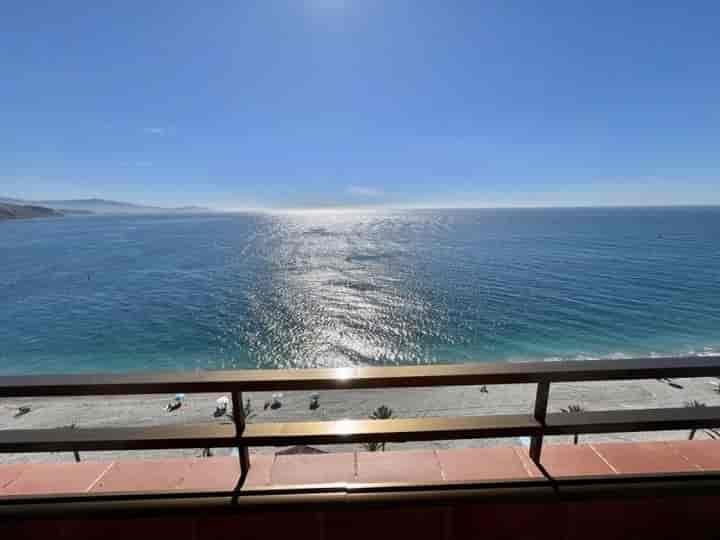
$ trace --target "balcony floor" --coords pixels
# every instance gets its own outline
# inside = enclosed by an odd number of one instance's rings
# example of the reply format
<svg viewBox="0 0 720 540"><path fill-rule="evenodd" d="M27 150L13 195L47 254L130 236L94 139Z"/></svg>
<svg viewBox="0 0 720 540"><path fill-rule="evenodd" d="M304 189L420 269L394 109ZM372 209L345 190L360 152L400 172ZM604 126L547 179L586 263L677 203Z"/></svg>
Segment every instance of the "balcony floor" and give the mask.
<svg viewBox="0 0 720 540"><path fill-rule="evenodd" d="M503 447L444 450L331 453L287 455L252 454L250 472L245 484L246 488L323 483L384 482L423 483L453 481L478 481L541 478L542 474L529 458L526 448ZM0 496L151 491L211 491L230 490L236 485L240 473L238 460L234 457L149 460L121 460L108 462L0 464ZM556 477L616 474L720 470L720 441L699 440L692 441L613 443L570 445L546 445L543 450L542 464L550 474Z"/></svg>

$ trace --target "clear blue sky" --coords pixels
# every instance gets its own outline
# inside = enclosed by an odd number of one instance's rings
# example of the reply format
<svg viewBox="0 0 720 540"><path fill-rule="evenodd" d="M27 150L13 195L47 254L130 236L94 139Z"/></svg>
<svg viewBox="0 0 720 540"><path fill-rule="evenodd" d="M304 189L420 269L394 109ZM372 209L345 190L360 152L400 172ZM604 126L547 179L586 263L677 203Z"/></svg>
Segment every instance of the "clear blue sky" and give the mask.
<svg viewBox="0 0 720 540"><path fill-rule="evenodd" d="M720 204L720 2L611 1L441 1L395 0L126 1L118 2L28 0L3 4L0 30L0 195L34 198L101 197L158 204L206 204L229 208L371 205L464 206L546 204Z"/></svg>

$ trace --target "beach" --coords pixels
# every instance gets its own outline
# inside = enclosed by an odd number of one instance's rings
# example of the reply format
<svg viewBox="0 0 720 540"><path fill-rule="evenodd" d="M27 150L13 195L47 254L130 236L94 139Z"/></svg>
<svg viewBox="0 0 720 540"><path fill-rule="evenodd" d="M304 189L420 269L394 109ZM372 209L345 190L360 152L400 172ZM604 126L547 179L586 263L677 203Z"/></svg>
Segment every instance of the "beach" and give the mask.
<svg viewBox="0 0 720 540"><path fill-rule="evenodd" d="M242 398L250 400L249 422L294 422L368 418L377 407L385 405L392 409L394 418L402 418L531 413L534 401L535 385L490 385L484 393L479 386L450 387L419 389L352 390L319 392L319 408L310 410L312 391L284 392L280 400L282 405L279 409L265 408L265 403L271 401L273 393L247 393ZM0 429L30 429L60 427L74 424L78 428L163 425L182 423L229 421L212 417L220 394L187 394L180 409L166 413L166 404L174 399L173 395L11 399L0 400ZM683 407L686 401L696 400L711 406L720 406L720 394L716 390L718 380L714 378L673 379L680 389L657 380L552 384L548 412L557 412L574 403L590 411L651 408L658 407ZM494 446L518 446L527 444L527 440L511 438L388 444L387 451L417 448L439 448ZM201 455L202 449L81 453L82 460L109 460ZM580 435L581 442L688 439L689 431L591 435ZM29 462L69 462L74 460L73 453L0 454L0 463ZM360 450L364 445L328 445L317 448L330 452ZM548 437L545 444L572 443L572 437ZM255 448L252 452L272 453L281 448ZM228 455L231 449L213 449L213 455ZM30 412L14 418L20 407L30 407ZM707 434L700 429L695 438L708 438Z"/></svg>

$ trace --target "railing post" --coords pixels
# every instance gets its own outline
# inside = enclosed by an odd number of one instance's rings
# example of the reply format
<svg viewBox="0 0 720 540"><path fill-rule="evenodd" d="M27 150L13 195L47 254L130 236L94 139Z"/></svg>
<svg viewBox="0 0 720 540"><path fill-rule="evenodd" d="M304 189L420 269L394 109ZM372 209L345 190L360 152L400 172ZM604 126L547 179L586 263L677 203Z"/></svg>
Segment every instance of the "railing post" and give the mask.
<svg viewBox="0 0 720 540"><path fill-rule="evenodd" d="M541 430L540 434L533 436L531 440L530 452L530 457L536 464L540 464L541 454L547 409L549 394L550 383L546 381L538 383L535 401L534 412L534 417L541 425Z"/></svg>
<svg viewBox="0 0 720 540"><path fill-rule="evenodd" d="M81 460L80 455L78 450L74 449L73 450L73 455L76 463L79 463ZM71 424L69 427L71 430L76 428L76 424Z"/></svg>
<svg viewBox="0 0 720 540"><path fill-rule="evenodd" d="M241 392L232 392L232 417L234 421L236 429L236 437L238 442L237 446L239 455L240 469L240 477L236 488L236 492L242 487L249 471L250 465L249 452L247 447L242 444L242 436L245 426L245 412L243 406Z"/></svg>

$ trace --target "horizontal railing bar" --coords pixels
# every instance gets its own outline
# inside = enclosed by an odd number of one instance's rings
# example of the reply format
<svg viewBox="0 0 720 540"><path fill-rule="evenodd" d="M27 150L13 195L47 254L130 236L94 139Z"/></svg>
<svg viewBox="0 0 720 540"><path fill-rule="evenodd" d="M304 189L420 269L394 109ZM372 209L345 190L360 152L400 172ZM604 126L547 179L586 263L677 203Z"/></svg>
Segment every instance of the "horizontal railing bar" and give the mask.
<svg viewBox="0 0 720 540"><path fill-rule="evenodd" d="M720 376L720 356L703 357L687 356L683 357L643 358L616 360L562 361L515 363L490 363L401 367L370 367L325 369L205 371L197 372L18 376L0 376L0 397L156 394L177 392L198 393L206 392L353 389L446 386L465 385L595 381L713 376Z"/></svg>
<svg viewBox="0 0 720 540"><path fill-rule="evenodd" d="M132 450L178 449L187 448L232 447L237 443L234 424L197 423L165 426L95 428L68 428L9 430L0 430L0 453L79 451Z"/></svg>
<svg viewBox="0 0 720 540"><path fill-rule="evenodd" d="M720 407L687 407L685 408L667 408L603 411L589 411L573 413L554 413L547 415L544 431L545 435L558 435L631 432L679 430L709 428L720 426Z"/></svg>
<svg viewBox="0 0 720 540"><path fill-rule="evenodd" d="M480 417L459 417L371 420L350 420L314 422L268 423L247 424L241 440L248 446L282 446L316 444L335 444L375 442L399 442L528 436L535 434L542 428L530 415L493 415Z"/></svg>
<svg viewBox="0 0 720 540"><path fill-rule="evenodd" d="M399 442L528 436L540 434L555 435L696 429L720 426L720 407L703 407L602 411L593 411L578 413L555 413L548 415L544 427L530 415L502 415L374 420L348 420L309 422L253 423L246 426L240 440L247 447L321 444L353 444L377 441L388 442ZM0 452L30 452L174 449L185 448L230 447L237 445L233 423L200 423L162 426L95 428L65 428L18 430L0 430Z"/></svg>
<svg viewBox="0 0 720 540"><path fill-rule="evenodd" d="M285 446L315 444L345 444L377 441L388 442L426 441L431 440L530 436L540 431L540 424L528 415L497 415L493 416L374 420L350 420L314 422L262 423L247 424L240 439L244 446ZM237 446L235 425L229 423L164 425L163 426L100 428L68 428L17 430L0 430L0 453L28 452L134 450L221 447Z"/></svg>

